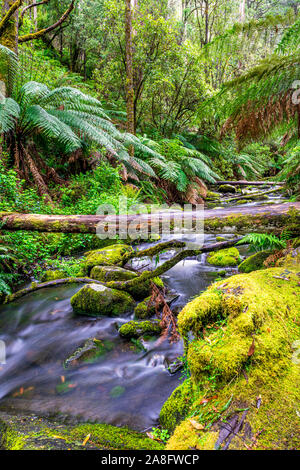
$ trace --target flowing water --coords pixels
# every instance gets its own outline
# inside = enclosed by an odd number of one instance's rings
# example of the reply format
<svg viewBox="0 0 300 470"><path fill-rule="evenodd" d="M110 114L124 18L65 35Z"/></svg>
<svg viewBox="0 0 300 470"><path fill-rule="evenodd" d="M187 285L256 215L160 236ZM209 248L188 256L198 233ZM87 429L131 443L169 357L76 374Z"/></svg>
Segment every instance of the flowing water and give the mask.
<svg viewBox="0 0 300 470"><path fill-rule="evenodd" d="M131 319L133 315L123 318L93 318L73 315L70 299L82 286L74 285L41 290L20 299L9 305L0 307L0 339L5 341L7 358L5 365L0 366L0 408L22 413L31 412L41 415L52 416L58 413L77 420L103 422L119 426L126 425L137 430L145 430L157 424L159 412L163 404L180 382L181 372L170 373L167 366L183 353L182 341L172 345L166 340L152 340L145 343L146 350L138 350L134 344L120 338L118 334L118 326ZM187 259L174 267L163 276L164 283L179 296L172 304L173 311L178 311L192 298L208 287L219 276L217 268L207 265L204 256L191 259ZM105 347L105 354L92 363L84 363L64 369L63 361L89 338L96 338L102 341ZM145 266L149 269L150 260L133 261L135 267ZM175 252L162 253L160 263L171 257ZM215 242L216 236L206 235L205 243ZM236 273L236 269L227 269L228 274ZM242 255L246 253L244 246L240 250Z"/></svg>

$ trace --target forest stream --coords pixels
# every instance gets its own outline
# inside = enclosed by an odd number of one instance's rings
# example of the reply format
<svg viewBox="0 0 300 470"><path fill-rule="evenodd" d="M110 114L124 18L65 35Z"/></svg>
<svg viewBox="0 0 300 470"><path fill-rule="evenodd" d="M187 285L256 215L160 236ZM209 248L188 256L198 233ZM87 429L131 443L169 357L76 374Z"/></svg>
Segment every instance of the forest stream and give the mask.
<svg viewBox="0 0 300 470"><path fill-rule="evenodd" d="M121 338L118 333L118 327L134 317L107 318L94 318L73 315L70 299L82 286L74 285L44 289L33 293L1 308L0 323L1 339L5 341L7 348L7 365L0 367L0 409L19 414L33 413L44 416L55 416L59 414L77 421L92 421L120 426L126 425L135 430L144 431L156 425L161 407L180 382L183 371L169 368L183 353L182 341L170 344L168 339L154 338L144 341L142 350L133 343ZM174 312L179 312L186 303L205 289L221 276L219 272L225 268L219 269L206 263L206 254L196 258L184 260L167 272L162 278L174 298L171 307ZM96 338L104 343L104 354L95 361L79 364L74 367L67 367L64 361L90 338ZM149 268L149 263L154 266L154 260L146 259L132 260L131 268ZM275 193L268 197L268 203L279 203L284 200ZM160 263L174 255L174 251L167 251L160 256ZM204 243L215 243L217 235L205 235ZM226 276L237 273L237 268L226 268ZM243 259L247 253L247 247L239 247L240 254ZM171 236L162 236L160 241L171 240ZM150 243L143 243L138 248L148 247ZM235 235L226 233L225 238L230 239ZM261 204L258 202L250 202L246 205ZM189 243L188 236L182 240Z"/></svg>

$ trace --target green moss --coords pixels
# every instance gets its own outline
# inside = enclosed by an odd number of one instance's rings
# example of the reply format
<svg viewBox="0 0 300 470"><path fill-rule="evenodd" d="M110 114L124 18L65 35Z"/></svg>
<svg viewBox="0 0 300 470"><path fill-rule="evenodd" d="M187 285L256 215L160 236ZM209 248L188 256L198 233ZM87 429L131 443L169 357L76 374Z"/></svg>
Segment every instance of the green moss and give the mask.
<svg viewBox="0 0 300 470"><path fill-rule="evenodd" d="M76 293L71 299L71 304L75 313L90 316L118 316L124 313L128 312L134 308L135 303L131 296L128 293L119 291L115 289L110 289L104 286L97 284L87 284Z"/></svg>
<svg viewBox="0 0 300 470"><path fill-rule="evenodd" d="M123 337L127 339L135 338L139 338L145 334L150 335L160 335L162 329L160 325L160 320L154 320L150 321L145 321L139 322L135 321L131 321L122 325L119 330L119 334Z"/></svg>
<svg viewBox="0 0 300 470"><path fill-rule="evenodd" d="M240 419L239 410L247 409L245 424L249 430L243 441L239 435L233 438L230 448L237 449L244 449L246 445L260 449L296 449L300 447L300 435L294 431L300 425L296 410L300 409L300 367L293 360L293 346L300 336L300 305L299 286L300 256L293 252L282 262L283 266L234 276L211 286L207 291L187 305L179 315L178 323L181 333L186 337L191 330L195 338L187 344L187 359L195 394L186 419L176 429L167 446L168 450L188 449L192 446L198 449L211 449L217 443L221 422L235 415ZM261 406L257 407L258 396L262 398Z"/></svg>
<svg viewBox="0 0 300 470"><path fill-rule="evenodd" d="M210 253L208 257L207 258L207 262L212 265L217 266L234 266L238 265L241 260L240 257L239 252L236 247L233 247L229 248Z"/></svg>
<svg viewBox="0 0 300 470"><path fill-rule="evenodd" d="M115 386L110 392L110 397L113 398L118 398L124 394L125 392L126 391L124 387L120 386Z"/></svg>
<svg viewBox="0 0 300 470"><path fill-rule="evenodd" d="M218 191L221 193L234 193L232 194L236 193L236 189L235 186L227 184L223 184L225 185L221 185L218 187Z"/></svg>
<svg viewBox="0 0 300 470"><path fill-rule="evenodd" d="M129 254L133 252L132 247L122 244L115 244L117 245L112 245L102 249L92 251L85 253L85 259L84 264L88 274L92 268L96 266L100 266L102 265L107 266L118 265L122 265L124 257Z"/></svg>
<svg viewBox="0 0 300 470"><path fill-rule="evenodd" d="M184 383L177 387L169 398L164 404L161 410L159 419L161 424L162 428L167 429L170 433L174 431L176 426L186 417L191 405L193 401L194 390L193 389L193 384L189 378Z"/></svg>
<svg viewBox="0 0 300 470"><path fill-rule="evenodd" d="M122 268L117 266L96 266L92 268L90 275L91 278L94 279L105 282L114 281L124 281L136 278L137 274L131 271Z"/></svg>
<svg viewBox="0 0 300 470"><path fill-rule="evenodd" d="M41 282L47 282L55 280L67 278L68 277L66 273L58 270L54 271L49 270L44 272L41 278Z"/></svg>
<svg viewBox="0 0 300 470"><path fill-rule="evenodd" d="M256 253L246 259L240 264L238 268L240 273L249 273L264 268L264 261L270 256L271 252L272 251L263 251Z"/></svg>
<svg viewBox="0 0 300 470"><path fill-rule="evenodd" d="M160 287L164 287L163 281L158 277L152 279L146 280L145 281L137 279L137 282L130 286L126 287L126 292L128 292L133 298L137 300L141 300L144 299L150 295L152 291L151 286L152 281L156 286ZM147 274L147 271L142 272Z"/></svg>

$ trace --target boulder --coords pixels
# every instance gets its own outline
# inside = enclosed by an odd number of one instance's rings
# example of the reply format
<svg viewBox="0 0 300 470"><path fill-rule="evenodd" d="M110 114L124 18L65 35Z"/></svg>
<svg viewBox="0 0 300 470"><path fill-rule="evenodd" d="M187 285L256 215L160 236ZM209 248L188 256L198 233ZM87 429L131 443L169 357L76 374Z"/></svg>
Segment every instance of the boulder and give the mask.
<svg viewBox="0 0 300 470"><path fill-rule="evenodd" d="M123 337L127 339L138 338L144 335L160 335L162 329L160 325L160 320L154 320L150 321L141 321L143 322L131 321L126 323L121 326L119 330L119 334Z"/></svg>
<svg viewBox="0 0 300 470"><path fill-rule="evenodd" d="M240 255L238 249L234 247L230 247L232 248L229 248L210 253L207 258L207 262L211 265L218 266L237 266L241 261Z"/></svg>
<svg viewBox="0 0 300 470"><path fill-rule="evenodd" d="M206 196L206 200L209 201L219 201L221 198L221 194L210 191L208 191Z"/></svg>
<svg viewBox="0 0 300 470"><path fill-rule="evenodd" d="M118 266L96 266L92 268L90 275L91 278L96 280L105 282L114 281L124 281L132 279L137 277L137 274L131 271L125 269Z"/></svg>
<svg viewBox="0 0 300 470"><path fill-rule="evenodd" d="M96 266L100 266L103 265L108 266L117 265L121 265L123 261L124 255L132 253L133 251L132 247L128 245L122 244L115 244L99 250L95 250L85 253L85 257L84 264L88 274L92 268Z"/></svg>
<svg viewBox="0 0 300 470"><path fill-rule="evenodd" d="M132 297L127 293L112 289L106 287L98 284L87 284L78 291L71 299L71 303L73 310L76 314L80 314L90 316L118 316L130 311L134 308L135 303Z"/></svg>

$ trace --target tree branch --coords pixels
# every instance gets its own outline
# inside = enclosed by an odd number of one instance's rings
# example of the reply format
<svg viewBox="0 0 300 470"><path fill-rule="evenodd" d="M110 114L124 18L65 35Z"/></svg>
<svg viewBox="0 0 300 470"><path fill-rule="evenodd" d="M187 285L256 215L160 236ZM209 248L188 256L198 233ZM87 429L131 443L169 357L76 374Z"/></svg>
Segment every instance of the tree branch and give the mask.
<svg viewBox="0 0 300 470"><path fill-rule="evenodd" d="M60 26L68 17L74 8L75 2L75 0L72 0L72 1L68 9L56 23L49 27L39 31L19 37L19 43L22 43L37 39L52 31Z"/></svg>

